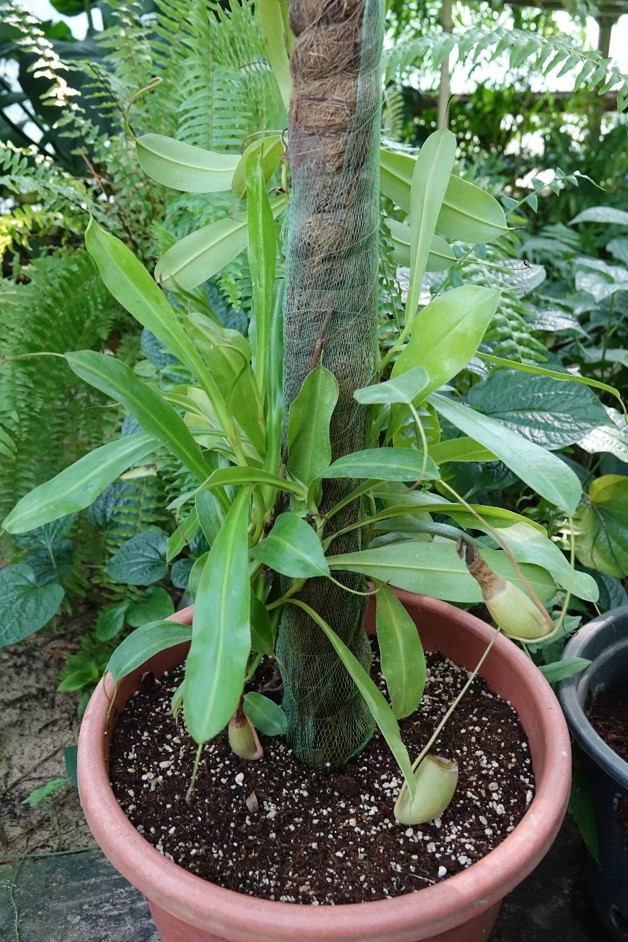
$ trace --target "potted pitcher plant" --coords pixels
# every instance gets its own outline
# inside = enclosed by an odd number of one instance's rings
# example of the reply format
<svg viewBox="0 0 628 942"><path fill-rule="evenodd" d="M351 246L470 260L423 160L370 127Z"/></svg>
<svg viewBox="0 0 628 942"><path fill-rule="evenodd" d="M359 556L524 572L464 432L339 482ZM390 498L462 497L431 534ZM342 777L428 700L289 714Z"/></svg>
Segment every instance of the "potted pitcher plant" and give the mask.
<svg viewBox="0 0 628 942"><path fill-rule="evenodd" d="M489 242L508 230L501 204L454 173L456 141L447 129L431 134L416 158L379 148L384 0L291 0L290 9L276 0L258 4L270 60L290 109L287 135L263 134L237 155L215 154L150 133L135 140L141 166L156 180L190 192L235 192L239 210L180 241L160 259L153 277L122 242L91 220L85 241L104 282L116 300L155 336L181 368L181 379L164 392L112 356L88 350L65 355L70 370L124 406L142 428L94 451L19 502L3 525L17 534L89 506L107 486L163 448L180 462L189 484L176 503L177 524L167 544L171 561L201 532L208 546L191 571L194 607L137 629L120 644L87 709L79 743L79 787L87 820L107 856L148 898L157 926L166 942L251 939L478 940L487 937L504 895L531 871L550 846L564 816L570 781L569 740L560 709L545 678L507 635L524 642L545 640L557 629L544 604L565 589L590 600L596 591L589 576L575 573L541 527L506 508L471 505L449 486L446 471L453 462L502 462L530 488L569 516L581 495L578 477L563 460L466 405L448 385L475 354L501 300L498 289L464 284L419 302L425 271L446 270L458 259L451 244ZM403 840L410 873L416 844L444 822L462 770L457 759L434 750L434 741L462 691L437 695L437 721L412 755L399 728L404 716L419 724L427 670L424 649L439 653L471 673L464 690L482 681L517 711L531 759L527 805L496 847L475 863L461 850L454 876L439 865L435 880L417 878L411 889L328 902L312 894L307 867L320 865L320 847L309 844L307 859L286 858L296 827L258 784L270 758L269 735L278 734L292 767L303 771L299 802L329 775L340 775L344 792L334 792L356 834L366 829L356 810L372 786L361 762L376 729L398 765L388 802L380 802L386 829ZM280 845L280 866L298 871L296 898L265 891L263 875L246 893L203 878L175 861L172 847L133 820L133 811L153 794L172 817L199 806L219 782L208 757L215 743L237 763L226 788L235 794L237 812L226 802L213 821L234 827L231 852L246 862L261 820L278 822L261 857ZM248 336L226 327L198 307L197 287L245 250L254 292ZM110 785L110 749L126 711L145 695L150 705L167 674L185 664L165 711L172 731L145 730L121 764L138 772L138 784ZM381 328L379 266L380 188L399 210L390 227L397 257L410 268L405 306ZM479 822L493 801L490 786L466 784ZM190 774L165 791L177 754L187 751L193 758ZM192 847L195 856L218 860L228 851L212 849L209 826ZM364 625L376 632L385 692L370 672L374 648ZM460 608L483 600L498 630ZM486 732L479 725L460 734L478 755ZM343 864L346 845L331 834L326 854ZM374 872L376 836L356 855ZM167 748L153 771L143 764L158 741ZM523 780L525 770L512 760L515 778ZM317 804L310 818L329 814ZM277 222L286 213L282 241Z"/></svg>

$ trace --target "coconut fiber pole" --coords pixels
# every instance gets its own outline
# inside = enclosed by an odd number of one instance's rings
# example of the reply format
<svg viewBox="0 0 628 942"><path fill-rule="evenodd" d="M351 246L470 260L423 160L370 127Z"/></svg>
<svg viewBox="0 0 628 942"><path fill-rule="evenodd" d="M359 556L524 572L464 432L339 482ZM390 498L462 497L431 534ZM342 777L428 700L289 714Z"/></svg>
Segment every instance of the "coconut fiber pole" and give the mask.
<svg viewBox="0 0 628 942"><path fill-rule="evenodd" d="M383 37L384 0L291 0L290 21L296 40L291 56L293 91L290 107L288 156L293 180L288 229L284 321L284 395L288 408L310 371L320 363L335 375L340 390L330 429L333 460L366 446L365 410L352 398L354 390L371 382L375 363L379 200L380 61ZM340 768L367 743L373 729L373 718L320 628L301 609L287 604L279 629L278 650L284 684L284 708L289 719L288 740L297 758L314 768ZM365 601L323 579L310 579L298 597L321 615L368 669L371 650L363 630ZM354 488L356 481L326 482L320 510L324 513ZM326 536L358 519L356 502L330 520ZM361 546L358 529L332 542L333 553L352 552ZM364 590L362 577L343 572L341 579L348 588Z"/></svg>

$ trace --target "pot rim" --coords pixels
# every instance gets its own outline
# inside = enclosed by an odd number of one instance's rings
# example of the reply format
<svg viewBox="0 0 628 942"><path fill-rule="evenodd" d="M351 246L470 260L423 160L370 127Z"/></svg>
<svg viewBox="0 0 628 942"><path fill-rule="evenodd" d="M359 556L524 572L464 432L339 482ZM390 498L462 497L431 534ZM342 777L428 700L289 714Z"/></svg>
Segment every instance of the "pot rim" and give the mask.
<svg viewBox="0 0 628 942"><path fill-rule="evenodd" d="M628 763L615 752L596 731L589 719L584 707L587 696L600 667L601 659L595 660L596 653L605 647L604 662L610 657L610 645L605 642L607 635L616 633L618 625L623 629L622 647L628 646L628 604L597 617L580 628L571 638L563 650L561 659L580 657L592 659L591 665L578 674L562 681L558 688L558 696L572 734L583 751L612 777L617 783L625 788L628 784Z"/></svg>
<svg viewBox="0 0 628 942"><path fill-rule="evenodd" d="M428 938L431 924L441 932L463 922L500 900L535 868L553 842L565 813L570 790L571 756L569 736L564 717L547 681L524 653L501 634L495 640L491 656L506 658L531 700L538 702L536 722L543 732L549 758L537 779L535 795L519 824L494 850L465 870L431 886L390 899L330 906L309 906L252 897L214 885L164 857L138 833L115 800L101 750L94 762L94 743L101 743L107 734L107 711L113 687L110 674L99 684L90 701L81 725L78 753L79 790L84 811L97 842L114 842L114 848L102 848L116 868L150 899L152 886L165 887L158 903L183 919L193 911L203 919L202 925L219 933L236 924L243 939L247 931L260 938L260 922L267 933L292 931L294 939L314 940L327 938L330 927L329 912L333 910L333 938L355 938L356 922L360 924L363 940L401 939L403 931L422 929ZM436 599L396 590L402 602L455 622L487 644L495 629L466 611ZM191 616L191 608L173 615L173 621L188 622ZM387 935L392 917L397 933ZM142 862L141 874L136 873L138 854Z"/></svg>

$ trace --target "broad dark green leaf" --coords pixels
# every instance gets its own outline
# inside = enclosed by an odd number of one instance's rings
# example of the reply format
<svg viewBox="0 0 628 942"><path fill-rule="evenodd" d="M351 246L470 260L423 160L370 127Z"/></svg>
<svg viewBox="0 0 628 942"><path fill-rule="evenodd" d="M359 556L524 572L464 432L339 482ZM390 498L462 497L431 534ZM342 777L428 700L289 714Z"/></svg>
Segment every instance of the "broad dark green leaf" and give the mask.
<svg viewBox="0 0 628 942"><path fill-rule="evenodd" d="M479 411L496 419L535 443L551 450L560 448L578 441L589 432L608 421L607 415L600 401L587 387L577 384L564 383L560 385L549 377L516 372L511 370L497 370L485 380L471 387L467 397L469 404Z"/></svg>
<svg viewBox="0 0 628 942"><path fill-rule="evenodd" d="M278 516L271 531L267 537L251 549L251 556L277 572L295 578L306 578L329 575L329 570L320 540L313 529L301 518L295 514L287 512Z"/></svg>
<svg viewBox="0 0 628 942"><path fill-rule="evenodd" d="M152 586L146 590L144 599L129 605L126 615L126 620L131 627L140 627L144 624L161 620L165 620L173 614L175 610L173 601L170 595L164 588L157 586Z"/></svg>
<svg viewBox="0 0 628 942"><path fill-rule="evenodd" d="M19 641L46 625L59 609L65 593L61 585L54 583L43 586L39 586L30 567L23 563L7 566L0 571L0 648Z"/></svg>
<svg viewBox="0 0 628 942"><path fill-rule="evenodd" d="M535 364L522 363L501 357L497 357L483 352L478 352L478 356L490 363L506 368L537 375L547 376L559 381L580 384L602 390L613 396L623 405L622 397L616 388L593 378L549 369Z"/></svg>
<svg viewBox="0 0 628 942"><path fill-rule="evenodd" d="M167 569L166 554L168 538L167 534L159 529L151 529L140 533L133 537L121 546L114 554L105 568L107 573L115 580L125 584L136 585L149 585L160 580L166 575Z"/></svg>
<svg viewBox="0 0 628 942"><path fill-rule="evenodd" d="M187 557L176 560L171 567L170 576L173 586L184 591L188 589L190 575L194 564L194 559L190 557Z"/></svg>
<svg viewBox="0 0 628 942"><path fill-rule="evenodd" d="M575 547L578 560L585 565L622 580L628 572L628 477L620 475L605 475L594 480L585 499L574 520Z"/></svg>
<svg viewBox="0 0 628 942"><path fill-rule="evenodd" d="M182 642L189 641L192 636L192 629L188 626L171 621L160 621L146 624L137 629L125 638L112 654L108 666L108 670L112 675L115 682L130 673L157 653Z"/></svg>
<svg viewBox="0 0 628 942"><path fill-rule="evenodd" d="M136 138L136 151L140 165L146 174L159 183L176 190L199 193L213 193L226 191L231 188L232 179L239 162L237 155L212 152L162 135L149 133Z"/></svg>
<svg viewBox="0 0 628 942"><path fill-rule="evenodd" d="M318 366L308 374L299 392L290 406L288 421L288 467L292 475L307 486L315 479L320 477L331 461L331 447L329 435L329 427L332 414L338 400L338 384L333 374L322 366Z"/></svg>
<svg viewBox="0 0 628 942"><path fill-rule="evenodd" d="M399 356L393 368L393 377L397 377L412 368L422 367L429 376L429 383L423 393L424 398L451 379L464 368L476 351L497 308L499 292L491 289L470 285L456 288L432 300L424 309L414 323L410 340Z"/></svg>
<svg viewBox="0 0 628 942"><path fill-rule="evenodd" d="M607 452L613 455L623 462L628 463L628 421L624 415L617 410L609 407L604 407L607 418L607 423L596 427L578 441L578 446L588 453L594 454L602 452Z"/></svg>
<svg viewBox="0 0 628 942"><path fill-rule="evenodd" d="M581 485L575 472L561 459L490 418L439 394L433 394L429 399L440 414L463 432L491 451L509 468L538 493L569 514L576 510L581 496Z"/></svg>
<svg viewBox="0 0 628 942"><path fill-rule="evenodd" d="M394 448L368 449L350 454L335 461L320 477L327 479L346 478L355 478L412 482L419 480L435 480L439 478L438 470L432 459L419 450L412 448Z"/></svg>
<svg viewBox="0 0 628 942"><path fill-rule="evenodd" d="M28 550L26 554L26 561L33 571L37 582L41 586L51 583L59 583L64 584L71 576L73 569L74 545L71 540L57 540L46 545L40 545Z"/></svg>
<svg viewBox="0 0 628 942"><path fill-rule="evenodd" d="M99 671L97 665L91 661L80 666L66 674L58 685L56 689L61 692L70 692L79 691L87 687L96 683L99 679Z"/></svg>
<svg viewBox="0 0 628 942"><path fill-rule="evenodd" d="M422 698L426 677L426 665L424 653L417 627L405 608L391 589L384 585L379 585L376 597L376 630L381 659L382 672L385 678L395 716L399 718L411 715L417 708Z"/></svg>
<svg viewBox="0 0 628 942"><path fill-rule="evenodd" d="M344 570L360 573L409 591L433 596L448 601L469 604L483 601L479 585L468 572L464 563L459 557L454 542L420 542L412 540L346 554L326 557L331 571ZM555 592L555 584L547 572L538 566L523 564L520 568L533 589L542 600L548 600ZM483 556L494 571L518 584L522 587L510 561L504 552L494 551L483 551Z"/></svg>
<svg viewBox="0 0 628 942"><path fill-rule="evenodd" d="M105 488L136 463L158 447L158 442L154 437L143 432L130 435L97 448L44 484L36 488L20 500L4 521L3 526L9 533L24 533L66 515L87 508Z"/></svg>
<svg viewBox="0 0 628 942"><path fill-rule="evenodd" d="M577 291L589 293L598 304L610 297L615 293L628 291L628 271L624 265L610 265L602 260L584 257L580 257L576 262L575 269L575 284Z"/></svg>
<svg viewBox="0 0 628 942"><path fill-rule="evenodd" d="M585 222L608 224L615 224L628 226L628 212L611 207L602 206L596 207L589 207L574 217L569 224L573 225Z"/></svg>
<svg viewBox="0 0 628 942"><path fill-rule="evenodd" d="M287 728L287 716L279 705L262 694L252 691L245 695L243 704L245 714L256 729L263 734L268 736L285 735Z"/></svg>
<svg viewBox="0 0 628 942"><path fill-rule="evenodd" d="M244 488L237 495L211 548L201 574L196 597L191 648L186 663L186 674L183 700L186 725L191 736L199 744L209 740L225 727L235 711L242 693L247 663L251 649L249 564L248 555L249 490Z"/></svg>
<svg viewBox="0 0 628 942"><path fill-rule="evenodd" d="M129 606L129 602L125 602L112 605L110 605L101 610L96 621L95 635L98 640L103 641L108 641L115 637L121 632L124 625L126 612Z"/></svg>
<svg viewBox="0 0 628 942"><path fill-rule="evenodd" d="M147 433L158 439L173 454L200 480L205 480L210 469L190 431L178 414L157 389L137 378L133 372L125 363L110 356L91 351L83 351L76 353L67 353L65 357L73 372L102 392L122 403L135 417Z"/></svg>

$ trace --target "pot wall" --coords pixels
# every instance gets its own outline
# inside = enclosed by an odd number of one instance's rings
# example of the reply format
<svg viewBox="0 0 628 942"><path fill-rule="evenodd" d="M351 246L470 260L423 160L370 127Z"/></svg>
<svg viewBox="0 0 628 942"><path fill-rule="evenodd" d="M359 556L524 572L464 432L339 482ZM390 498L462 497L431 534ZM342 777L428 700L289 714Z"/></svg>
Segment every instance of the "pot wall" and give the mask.
<svg viewBox="0 0 628 942"><path fill-rule="evenodd" d="M628 605L594 620L578 631L565 648L562 658L583 657L594 662L585 671L560 684L559 695L570 729L581 751L580 761L591 797L599 845L599 861L587 851L585 855L585 873L591 902L610 937L616 942L628 941L628 831L618 819L618 806L623 802L628 810L628 765L599 736L589 721L585 711L589 701L602 691L628 683Z"/></svg>
<svg viewBox="0 0 628 942"><path fill-rule="evenodd" d="M164 858L137 833L116 802L109 784L107 766L108 744L118 715L147 668L158 674L180 662L185 652L183 645L155 657L120 683L114 706L107 717L113 689L110 676L95 691L84 717L79 741L78 772L81 800L91 831L113 865L148 898L157 927L166 942L317 942L324 940L347 942L481 942L488 937L504 896L534 869L551 845L563 820L569 793L571 762L568 732L558 703L544 677L513 643L499 635L480 672L494 691L513 702L528 738L536 781L536 794L522 821L500 846L469 869L431 887L390 900L331 907L310 907L256 899L211 885ZM417 625L424 645L449 657L473 670L494 634L492 628L471 615L439 600L398 592ZM192 615L189 609L174 618L187 623Z"/></svg>

